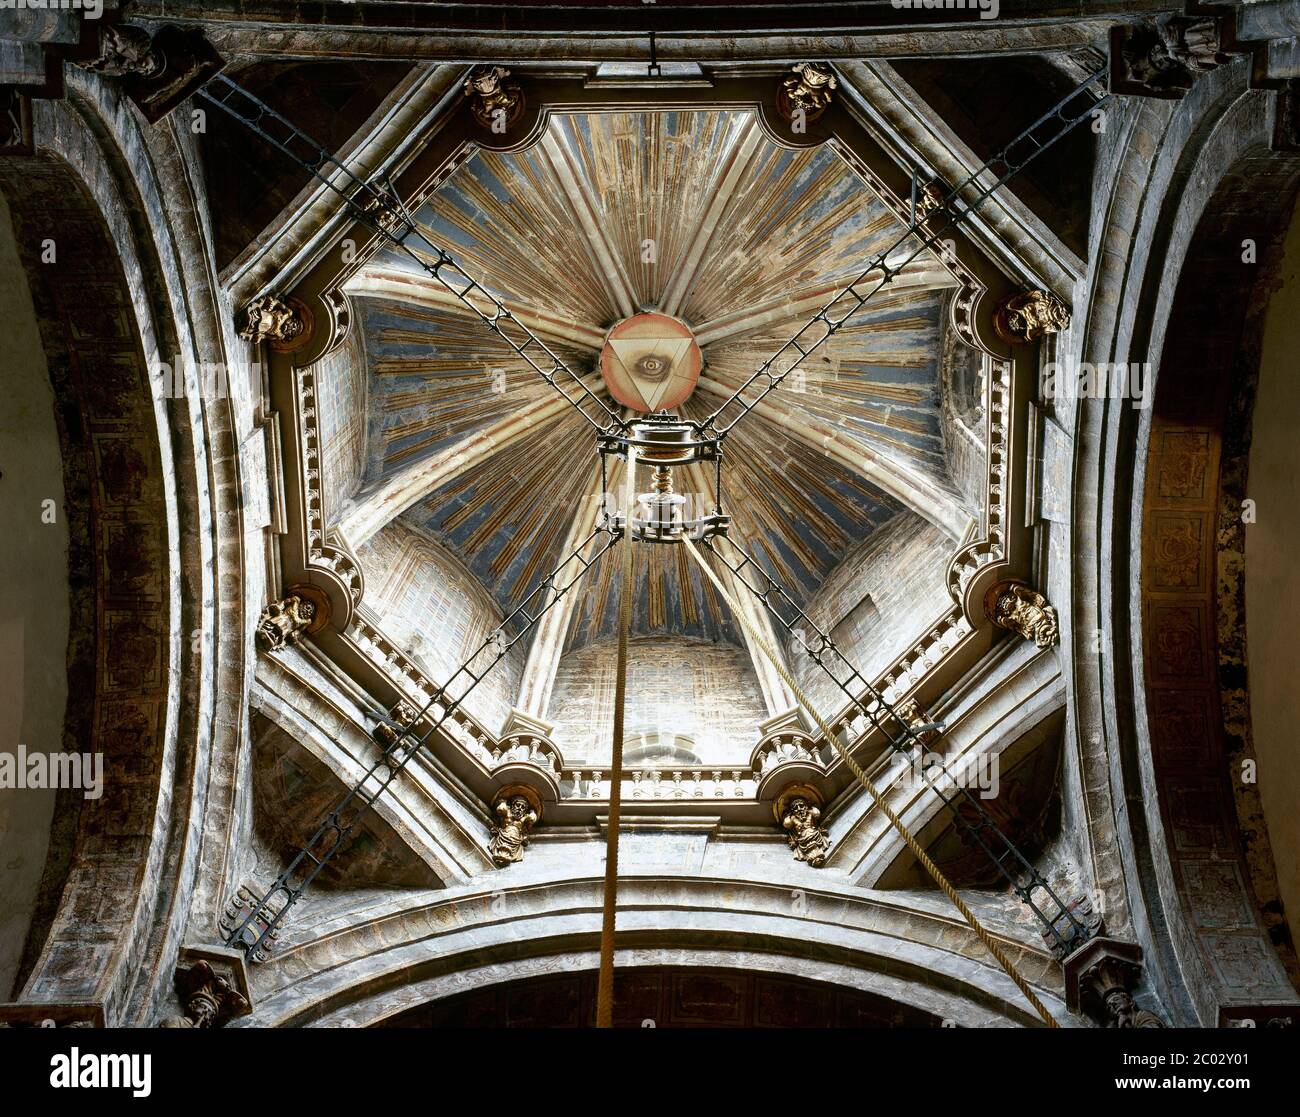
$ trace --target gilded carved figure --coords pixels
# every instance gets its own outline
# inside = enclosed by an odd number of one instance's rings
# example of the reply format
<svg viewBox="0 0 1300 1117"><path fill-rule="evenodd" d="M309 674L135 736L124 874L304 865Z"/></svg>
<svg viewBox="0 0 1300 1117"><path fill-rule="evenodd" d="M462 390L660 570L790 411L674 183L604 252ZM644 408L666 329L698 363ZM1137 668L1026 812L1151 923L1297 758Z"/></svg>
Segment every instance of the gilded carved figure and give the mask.
<svg viewBox="0 0 1300 1117"><path fill-rule="evenodd" d="M787 832L787 841L797 860L803 861L814 867L821 867L826 862L831 842L828 834L818 823L821 816L820 807L800 796L794 796L787 801L781 824Z"/></svg>
<svg viewBox="0 0 1300 1117"><path fill-rule="evenodd" d="M292 306L275 296L266 295L250 302L244 312L244 325L240 332L240 336L256 344L264 340L287 342L297 338L303 331L305 325Z"/></svg>
<svg viewBox="0 0 1300 1117"><path fill-rule="evenodd" d="M476 121L482 126L496 132L503 132L518 118L523 108L523 95L518 85L505 80L510 74L510 70L501 66L494 65L477 68L466 80L463 86L463 95L471 100L470 111Z"/></svg>
<svg viewBox="0 0 1300 1117"><path fill-rule="evenodd" d="M316 605L293 593L282 600L270 603L262 612L257 631L258 641L265 650L275 651L298 644L303 638L316 617Z"/></svg>
<svg viewBox="0 0 1300 1117"><path fill-rule="evenodd" d="M1056 612L1043 596L1021 582L1005 582L997 584L990 593L991 605L987 610L990 619L996 624L1032 641L1040 648L1046 648L1056 643L1060 634Z"/></svg>
<svg viewBox="0 0 1300 1117"><path fill-rule="evenodd" d="M782 115L789 121L796 112L802 112L808 121L821 115L832 101L832 93L837 87L837 80L828 66L819 63L801 62L794 65L792 72L783 79L781 85L781 95L778 101Z"/></svg>
<svg viewBox="0 0 1300 1117"><path fill-rule="evenodd" d="M1033 290L1011 296L1001 303L994 315L995 330L1003 340L1013 343L1029 343L1067 328L1071 320L1070 313L1063 303L1052 294L1039 290Z"/></svg>
<svg viewBox="0 0 1300 1117"><path fill-rule="evenodd" d="M539 819L539 812L529 798L522 794L507 794L498 799L495 805L495 813L499 822L491 828L490 850L495 863L502 866L521 861L532 829Z"/></svg>

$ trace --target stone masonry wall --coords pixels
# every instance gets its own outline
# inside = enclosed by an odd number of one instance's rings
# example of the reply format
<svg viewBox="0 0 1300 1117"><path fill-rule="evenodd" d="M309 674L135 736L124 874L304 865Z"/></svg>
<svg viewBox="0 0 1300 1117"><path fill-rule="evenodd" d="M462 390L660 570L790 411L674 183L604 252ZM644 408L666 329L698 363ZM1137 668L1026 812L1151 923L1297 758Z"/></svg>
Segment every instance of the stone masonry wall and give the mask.
<svg viewBox="0 0 1300 1117"><path fill-rule="evenodd" d="M832 636L843 655L870 680L920 635L925 625L939 615L948 600L943 577L952 553L952 543L941 530L910 511L901 512L846 556L805 609L812 620ZM792 640L788 646L792 670L824 716L829 716L845 703L841 692ZM859 608L868 596L874 608Z"/></svg>

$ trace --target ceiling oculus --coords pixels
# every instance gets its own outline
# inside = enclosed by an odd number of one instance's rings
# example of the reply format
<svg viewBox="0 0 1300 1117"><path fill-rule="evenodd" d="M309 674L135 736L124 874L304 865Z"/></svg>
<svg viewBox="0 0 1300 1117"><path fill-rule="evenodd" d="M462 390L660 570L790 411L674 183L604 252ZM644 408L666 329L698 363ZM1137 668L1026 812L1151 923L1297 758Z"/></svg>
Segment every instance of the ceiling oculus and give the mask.
<svg viewBox="0 0 1300 1117"><path fill-rule="evenodd" d="M648 311L625 319L610 330L602 350L600 365L603 378L613 397L620 403L638 412L653 412L672 408L683 402L695 388L702 366L701 352L690 329L680 319Z"/></svg>

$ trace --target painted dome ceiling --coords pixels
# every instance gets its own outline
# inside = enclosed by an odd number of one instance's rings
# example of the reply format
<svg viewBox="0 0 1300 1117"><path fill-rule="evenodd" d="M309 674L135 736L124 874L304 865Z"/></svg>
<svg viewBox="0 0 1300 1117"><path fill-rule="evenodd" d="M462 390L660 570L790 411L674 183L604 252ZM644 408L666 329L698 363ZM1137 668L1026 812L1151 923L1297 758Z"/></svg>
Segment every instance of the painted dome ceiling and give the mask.
<svg viewBox="0 0 1300 1117"><path fill-rule="evenodd" d="M690 419L706 416L841 286L903 231L896 217L830 147L790 150L773 143L749 111L695 111L554 114L539 142L519 153L476 151L415 215L432 242L444 247L560 355L605 402L620 409L600 371L606 337L647 312L680 325L647 367L670 369L693 341L699 378L675 411ZM320 416L327 449L326 498L334 528L356 552L367 578L366 603L386 630L438 679L455 668L458 655L518 604L595 523L601 481L590 427L519 359L402 254L381 250L347 285L361 327L350 344L327 359L335 387ZM729 439L722 477L733 536L831 627L854 621L867 659L896 652L943 608L943 568L976 509L960 484L944 402L949 273L924 254L754 411ZM751 742L767 716L738 624L680 547L637 546L634 645L686 662L714 646L731 649L734 674L716 673L717 687L751 695L734 713ZM564 664L614 638L619 575L612 561L580 588L559 639L564 657L544 712L565 755L585 750L565 706L575 700ZM523 652L503 667L476 713L493 732L518 699L527 666ZM881 613L897 563L908 566L901 581L926 583L893 603L918 616ZM713 473L691 466L676 489L712 505Z"/></svg>

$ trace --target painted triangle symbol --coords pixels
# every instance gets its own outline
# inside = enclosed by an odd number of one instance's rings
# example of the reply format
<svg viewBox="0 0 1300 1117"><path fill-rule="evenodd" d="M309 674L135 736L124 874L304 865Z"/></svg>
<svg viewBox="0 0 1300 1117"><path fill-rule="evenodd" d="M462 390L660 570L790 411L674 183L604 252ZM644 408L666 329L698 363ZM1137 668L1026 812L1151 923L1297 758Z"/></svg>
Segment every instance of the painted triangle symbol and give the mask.
<svg viewBox="0 0 1300 1117"><path fill-rule="evenodd" d="M610 339L609 345L625 374L645 401L649 411L654 411L661 400L675 384L674 373L693 340L676 336L662 337L634 337ZM663 364L663 373L648 377L642 370L642 361L656 356Z"/></svg>

